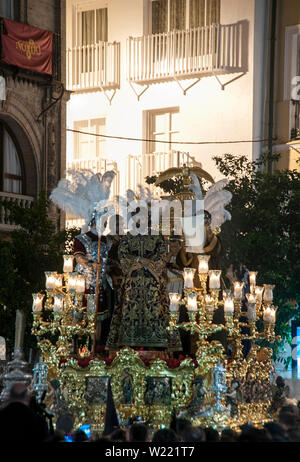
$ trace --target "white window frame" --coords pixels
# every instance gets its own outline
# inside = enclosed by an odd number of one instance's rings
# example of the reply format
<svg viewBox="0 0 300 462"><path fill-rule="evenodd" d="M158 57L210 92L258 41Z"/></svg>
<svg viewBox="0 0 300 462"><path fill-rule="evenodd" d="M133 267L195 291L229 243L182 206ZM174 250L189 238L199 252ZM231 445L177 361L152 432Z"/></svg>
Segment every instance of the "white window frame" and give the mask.
<svg viewBox="0 0 300 462"><path fill-rule="evenodd" d="M292 80L297 74L297 61L292 58L299 53L300 49L300 24L297 25L291 26L286 27L285 36L285 50L284 73L284 93L283 97L285 101L290 101L292 97L292 86L293 88Z"/></svg>
<svg viewBox="0 0 300 462"><path fill-rule="evenodd" d="M90 146L92 143L92 138L95 138L96 147L95 150L95 156L88 155L87 157L79 157L79 139L80 133L75 132L74 135L74 151L73 149L74 154L72 160L91 160L105 158L105 152L101 153L100 151L97 156L97 142L103 143L106 147L106 137L100 137L88 136L88 146L87 150L90 151ZM73 122L74 130L79 130L81 129L77 126L81 123L87 122L88 126L87 133L92 133L92 122L97 121L104 121L104 123L98 125L104 125L104 132L106 128L106 117L95 117L97 118L77 120Z"/></svg>
<svg viewBox="0 0 300 462"><path fill-rule="evenodd" d="M165 108L152 109L147 111L147 131L148 139L154 139L153 136L159 134L159 131L154 131L154 116L162 114L169 114L169 127L167 131L163 132L168 134L168 141L171 141L172 134L180 133L180 129L174 129L170 126L170 122L171 118L170 115L175 113L179 114L180 112L179 107L167 107ZM152 142L148 141L147 152L150 153L165 151L172 151L172 145L170 144L163 143L164 148L158 151L154 149L155 144L157 142Z"/></svg>
<svg viewBox="0 0 300 462"><path fill-rule="evenodd" d="M73 46L78 46L82 45L79 40L82 34L81 29L81 22L78 23L78 13L105 8L109 9L108 8L108 0L90 0L86 1L82 1L75 4L73 6L72 14L73 18L72 25L73 23L72 34L72 40Z"/></svg>

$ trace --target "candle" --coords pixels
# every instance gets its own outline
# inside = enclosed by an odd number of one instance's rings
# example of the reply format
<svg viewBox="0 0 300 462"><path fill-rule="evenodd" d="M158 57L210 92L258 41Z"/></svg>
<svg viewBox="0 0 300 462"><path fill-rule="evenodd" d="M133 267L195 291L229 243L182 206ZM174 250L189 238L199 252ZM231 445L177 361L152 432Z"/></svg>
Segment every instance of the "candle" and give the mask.
<svg viewBox="0 0 300 462"><path fill-rule="evenodd" d="M16 312L15 331L15 349L20 349L23 347L23 343L25 326L25 319L24 314L22 311L18 310Z"/></svg>
<svg viewBox="0 0 300 462"><path fill-rule="evenodd" d="M275 285L272 285L264 284L264 294L263 298L265 302L270 303L273 301L273 290L275 287Z"/></svg>
<svg viewBox="0 0 300 462"><path fill-rule="evenodd" d="M205 297L205 307L207 311L214 311L214 299L210 294L206 294Z"/></svg>
<svg viewBox="0 0 300 462"><path fill-rule="evenodd" d="M60 312L62 311L64 306L64 302L65 296L62 294L57 294L54 296L53 311L56 312Z"/></svg>
<svg viewBox="0 0 300 462"><path fill-rule="evenodd" d="M55 289L56 281L56 277L57 273L55 272L51 272L47 271L46 273L45 271L46 279L46 289L50 290Z"/></svg>
<svg viewBox="0 0 300 462"><path fill-rule="evenodd" d="M220 282L221 270L210 270L209 273L209 288L212 289L219 289L220 287Z"/></svg>
<svg viewBox="0 0 300 462"><path fill-rule="evenodd" d="M264 287L258 286L255 287L255 292L256 300L257 302L261 302L262 300L262 296L264 289Z"/></svg>
<svg viewBox="0 0 300 462"><path fill-rule="evenodd" d="M240 282L236 281L235 283L234 281L234 298L237 300L242 300L243 294L243 292L244 282Z"/></svg>
<svg viewBox="0 0 300 462"><path fill-rule="evenodd" d="M68 273L73 271L73 266L74 256L72 255L63 255L64 261L63 271L64 273Z"/></svg>
<svg viewBox="0 0 300 462"><path fill-rule="evenodd" d="M207 274L209 269L208 264L209 258L210 260L210 255L198 255L198 263L199 261L198 269L198 273L201 274Z"/></svg>
<svg viewBox="0 0 300 462"><path fill-rule="evenodd" d="M257 272L251 271L249 273L249 279L250 285L254 285L255 287L256 283L256 278Z"/></svg>
<svg viewBox="0 0 300 462"><path fill-rule="evenodd" d="M39 312L42 310L43 304L44 294L39 293L36 293L32 294L33 299L32 310L34 312Z"/></svg>
<svg viewBox="0 0 300 462"><path fill-rule="evenodd" d="M85 279L83 275L77 275L76 280L76 292L82 294L85 292Z"/></svg>
<svg viewBox="0 0 300 462"><path fill-rule="evenodd" d="M94 313L96 310L95 295L93 294L88 294L86 295L87 299L87 312L90 313Z"/></svg>
<svg viewBox="0 0 300 462"><path fill-rule="evenodd" d="M181 299L181 295L178 293L169 293L170 302L170 306L169 307L170 311L175 312L173 311L178 311L179 303Z"/></svg>
<svg viewBox="0 0 300 462"><path fill-rule="evenodd" d="M197 309L197 294L195 293L190 293L188 296L187 303L187 307L188 311L196 311Z"/></svg>
<svg viewBox="0 0 300 462"><path fill-rule="evenodd" d="M184 278L184 287L187 288L193 288L193 281L196 269L192 268L184 268L183 276Z"/></svg>
<svg viewBox="0 0 300 462"><path fill-rule="evenodd" d="M69 274L68 282L67 287L69 291L75 291L77 286L77 272L73 272Z"/></svg>

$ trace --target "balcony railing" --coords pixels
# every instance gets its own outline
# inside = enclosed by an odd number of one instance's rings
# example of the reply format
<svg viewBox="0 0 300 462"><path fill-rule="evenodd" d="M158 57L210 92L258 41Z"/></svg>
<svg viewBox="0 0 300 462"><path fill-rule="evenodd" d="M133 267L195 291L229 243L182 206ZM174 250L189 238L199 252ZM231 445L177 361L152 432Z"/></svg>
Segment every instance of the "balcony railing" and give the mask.
<svg viewBox="0 0 300 462"><path fill-rule="evenodd" d="M67 89L75 91L93 89L107 90L119 88L120 84L120 43L115 42L111 43L101 41L92 45L80 46L76 46L67 50Z"/></svg>
<svg viewBox="0 0 300 462"><path fill-rule="evenodd" d="M196 77L216 73L237 72L242 71L242 26L242 22L228 25L215 24L210 26L195 28L187 30L177 30L167 33L156 34L140 37L130 37L128 41L128 81L143 84L160 81L164 81L176 78L180 79Z"/></svg>
<svg viewBox="0 0 300 462"><path fill-rule="evenodd" d="M0 192L0 230L9 231L17 228L18 227L12 219L9 210L7 210L1 202L5 200L6 201L12 202L17 204L24 208L30 208L34 198L30 196L21 195L12 193Z"/></svg>

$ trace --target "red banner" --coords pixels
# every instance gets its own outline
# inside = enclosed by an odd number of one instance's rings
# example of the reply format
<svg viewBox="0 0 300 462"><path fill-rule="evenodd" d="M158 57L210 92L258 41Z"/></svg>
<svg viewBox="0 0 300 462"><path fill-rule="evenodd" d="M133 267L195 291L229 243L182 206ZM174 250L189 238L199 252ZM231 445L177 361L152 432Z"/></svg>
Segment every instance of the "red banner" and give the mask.
<svg viewBox="0 0 300 462"><path fill-rule="evenodd" d="M12 21L8 19L3 19L5 29L5 33L1 34L2 48L2 54L1 61L11 65L37 72L52 75L52 48L53 36L52 32L44 30L25 24Z"/></svg>

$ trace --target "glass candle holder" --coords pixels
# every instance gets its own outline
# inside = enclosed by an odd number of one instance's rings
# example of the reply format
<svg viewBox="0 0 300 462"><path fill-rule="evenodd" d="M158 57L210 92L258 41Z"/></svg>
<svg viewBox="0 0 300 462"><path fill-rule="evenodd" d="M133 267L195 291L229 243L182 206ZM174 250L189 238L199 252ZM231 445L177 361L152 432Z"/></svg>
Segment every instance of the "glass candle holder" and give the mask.
<svg viewBox="0 0 300 462"><path fill-rule="evenodd" d="M248 303L247 308L247 316L250 321L255 321L256 319L256 303Z"/></svg>
<svg viewBox="0 0 300 462"><path fill-rule="evenodd" d="M220 284L221 270L210 270L208 274L209 274L209 288L212 289L220 289Z"/></svg>
<svg viewBox="0 0 300 462"><path fill-rule="evenodd" d="M214 299L210 294L206 294L204 299L205 307L206 310L211 312L214 311L214 306L215 304Z"/></svg>
<svg viewBox="0 0 300 462"><path fill-rule="evenodd" d="M69 273L69 276L67 285L67 289L70 291L76 291L77 285L77 272L71 272L73 273Z"/></svg>
<svg viewBox="0 0 300 462"><path fill-rule="evenodd" d="M242 300L243 296L243 294L244 282L235 281L233 284L234 286L234 299L238 300Z"/></svg>
<svg viewBox="0 0 300 462"><path fill-rule="evenodd" d="M190 311L197 311L197 294L193 292L192 291L189 295L188 293L187 304L187 310Z"/></svg>
<svg viewBox="0 0 300 462"><path fill-rule="evenodd" d="M64 273L68 273L73 272L73 268L74 256L72 255L63 255L64 263L63 267L63 271Z"/></svg>
<svg viewBox="0 0 300 462"><path fill-rule="evenodd" d="M81 275L77 274L76 281L76 292L79 294L83 294L85 291L85 279L83 275Z"/></svg>
<svg viewBox="0 0 300 462"><path fill-rule="evenodd" d="M34 313L40 312L42 311L43 305L44 294L38 293L33 293L32 295L33 299L32 310Z"/></svg>
<svg viewBox="0 0 300 462"><path fill-rule="evenodd" d="M61 294L56 294L54 297L53 307L53 311L56 312L62 312L63 310L64 305L65 295Z"/></svg>
<svg viewBox="0 0 300 462"><path fill-rule="evenodd" d="M170 303L170 304L169 308L171 312L174 312L178 311L179 307L179 305L181 298L181 294L177 293L169 293Z"/></svg>
<svg viewBox="0 0 300 462"><path fill-rule="evenodd" d="M253 271L250 271L249 274L249 281L250 285L251 285L255 286L256 284L256 280L257 272Z"/></svg>
<svg viewBox="0 0 300 462"><path fill-rule="evenodd" d="M56 286L56 282L57 272L53 272L47 271L45 272L46 280L46 289L50 290L54 290Z"/></svg>
<svg viewBox="0 0 300 462"><path fill-rule="evenodd" d="M63 283L62 282L63 275L61 274L56 274L55 283L55 288L57 289L62 288Z"/></svg>
<svg viewBox="0 0 300 462"><path fill-rule="evenodd" d="M234 301L232 296L226 296L224 299L224 313L228 315L232 315L234 312Z"/></svg>
<svg viewBox="0 0 300 462"><path fill-rule="evenodd" d="M209 263L210 255L198 255L198 273L201 274L207 274L209 270L208 261Z"/></svg>
<svg viewBox="0 0 300 462"><path fill-rule="evenodd" d="M184 268L183 276L184 278L184 288L192 288L194 287L194 283L193 282L196 269L192 268Z"/></svg>
<svg viewBox="0 0 300 462"><path fill-rule="evenodd" d="M271 303L273 300L273 290L275 287L275 285L264 284L264 291L263 298L264 302Z"/></svg>
<svg viewBox="0 0 300 462"><path fill-rule="evenodd" d="M256 295L253 293L247 293L246 296L248 304L253 304L255 303L256 305Z"/></svg>
<svg viewBox="0 0 300 462"><path fill-rule="evenodd" d="M276 315L277 307L275 307L272 305L273 306L268 306L264 308L263 317L263 321L270 324L275 324L276 319Z"/></svg>
<svg viewBox="0 0 300 462"><path fill-rule="evenodd" d="M264 287L260 286L256 286L254 292L256 299L257 302L261 303L262 301L262 297L264 289Z"/></svg>

